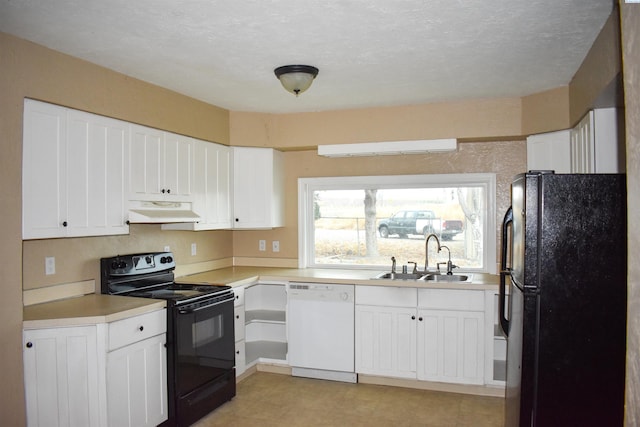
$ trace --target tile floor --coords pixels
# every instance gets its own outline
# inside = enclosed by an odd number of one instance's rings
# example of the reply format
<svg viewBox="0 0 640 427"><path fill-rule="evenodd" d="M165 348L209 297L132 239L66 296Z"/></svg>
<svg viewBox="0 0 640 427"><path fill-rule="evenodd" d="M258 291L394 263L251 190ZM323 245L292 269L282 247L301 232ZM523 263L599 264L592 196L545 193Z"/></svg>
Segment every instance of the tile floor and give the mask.
<svg viewBox="0 0 640 427"><path fill-rule="evenodd" d="M293 377L286 375L258 372L241 381L238 385L236 397L194 425L194 427L212 427L216 426L239 427L259 426L263 427L282 426L303 427L362 426L372 427L383 426L502 427L504 406L502 398L475 396L363 384L352 384Z"/></svg>

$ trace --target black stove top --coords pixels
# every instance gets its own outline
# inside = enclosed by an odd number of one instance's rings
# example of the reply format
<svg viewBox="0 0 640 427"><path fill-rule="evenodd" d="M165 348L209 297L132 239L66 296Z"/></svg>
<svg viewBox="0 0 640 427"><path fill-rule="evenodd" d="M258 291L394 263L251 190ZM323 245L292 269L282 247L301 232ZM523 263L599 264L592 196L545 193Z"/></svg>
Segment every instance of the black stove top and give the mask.
<svg viewBox="0 0 640 427"><path fill-rule="evenodd" d="M132 291L125 294L125 295L130 296L150 298L170 300L176 302L195 299L199 297L212 296L222 293L232 288L224 285L209 285L172 283L174 284L168 286L154 289L147 289L136 291Z"/></svg>
<svg viewBox="0 0 640 427"><path fill-rule="evenodd" d="M101 289L103 294L119 295L150 298L163 299L170 303L177 304L200 300L206 298L214 298L220 295L231 294L231 287L224 285L194 284L184 283L174 283L174 277L175 261L171 252L158 252L124 255L101 259Z"/></svg>

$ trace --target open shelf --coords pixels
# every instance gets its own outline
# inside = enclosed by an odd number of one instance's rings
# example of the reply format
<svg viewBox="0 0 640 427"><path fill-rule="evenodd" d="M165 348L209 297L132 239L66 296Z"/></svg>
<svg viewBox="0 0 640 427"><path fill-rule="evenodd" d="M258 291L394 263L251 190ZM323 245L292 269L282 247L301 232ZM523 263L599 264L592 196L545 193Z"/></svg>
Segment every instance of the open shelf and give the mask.
<svg viewBox="0 0 640 427"><path fill-rule="evenodd" d="M248 323L255 321L274 322L280 322L284 323L286 320L286 312L279 310L268 310L260 309L258 310L249 310L245 311L245 322Z"/></svg>
<svg viewBox="0 0 640 427"><path fill-rule="evenodd" d="M248 364L252 363L260 358L279 360L286 360L288 347L287 342L261 341L254 341L250 342L246 342L245 345L246 363Z"/></svg>

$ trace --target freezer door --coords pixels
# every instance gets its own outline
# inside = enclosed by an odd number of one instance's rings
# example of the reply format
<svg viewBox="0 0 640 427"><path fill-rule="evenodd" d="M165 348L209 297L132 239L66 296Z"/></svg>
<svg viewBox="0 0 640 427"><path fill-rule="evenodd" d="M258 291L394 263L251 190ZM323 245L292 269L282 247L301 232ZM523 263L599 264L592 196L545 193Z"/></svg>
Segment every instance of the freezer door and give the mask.
<svg viewBox="0 0 640 427"><path fill-rule="evenodd" d="M512 183L512 237L512 279L517 283L522 286L524 282L525 254L525 208L525 199L526 175L518 175Z"/></svg>

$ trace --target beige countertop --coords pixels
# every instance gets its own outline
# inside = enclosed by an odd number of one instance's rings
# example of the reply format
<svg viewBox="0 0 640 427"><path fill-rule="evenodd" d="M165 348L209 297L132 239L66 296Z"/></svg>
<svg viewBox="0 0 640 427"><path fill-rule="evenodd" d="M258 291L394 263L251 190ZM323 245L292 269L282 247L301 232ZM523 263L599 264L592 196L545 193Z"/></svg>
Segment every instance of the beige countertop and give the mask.
<svg viewBox="0 0 640 427"><path fill-rule="evenodd" d="M471 282L457 282L453 283L406 280L370 279L383 271L335 269L300 269L253 267L230 267L176 278L176 282L189 283L198 283L221 284L233 286L240 286L252 283L259 279L263 281L300 281L305 282L366 285L383 286L410 287L438 289L463 289L486 290L497 290L500 276L483 273L468 273L473 276Z"/></svg>
<svg viewBox="0 0 640 427"><path fill-rule="evenodd" d="M111 322L157 310L166 307L166 301L154 299L96 294L82 296L27 306L23 310L23 329L29 329L53 327L90 325Z"/></svg>
<svg viewBox="0 0 640 427"><path fill-rule="evenodd" d="M471 282L444 283L409 280L400 280L370 279L382 271L336 269L303 269L256 267L230 267L176 278L176 282L189 283L220 284L235 286L240 286L253 283L257 281L299 281L313 283L325 283L445 289L497 290L499 276L482 273L471 273L473 277ZM165 300L96 294L82 296L27 306L23 310L23 328L28 329L67 326L78 326L112 322L166 307Z"/></svg>

